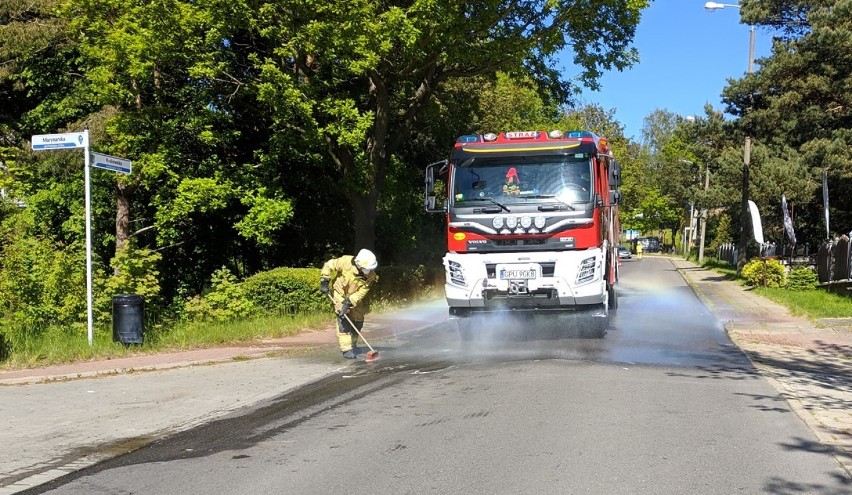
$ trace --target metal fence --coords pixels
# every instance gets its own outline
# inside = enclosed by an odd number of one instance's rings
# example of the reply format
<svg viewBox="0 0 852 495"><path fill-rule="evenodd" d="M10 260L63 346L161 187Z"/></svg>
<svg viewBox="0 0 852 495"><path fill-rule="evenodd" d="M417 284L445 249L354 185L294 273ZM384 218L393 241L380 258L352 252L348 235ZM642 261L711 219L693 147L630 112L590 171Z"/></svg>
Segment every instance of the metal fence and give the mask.
<svg viewBox="0 0 852 495"><path fill-rule="evenodd" d="M737 265L738 251L737 246L732 243L726 243L719 246L717 250L717 260L724 261L736 266ZM766 242L760 246L758 257L781 256L781 248L782 247L773 242Z"/></svg>
<svg viewBox="0 0 852 495"><path fill-rule="evenodd" d="M844 234L838 238L833 239L825 242L821 245L817 255L817 272L819 283L825 283L843 281L852 279L852 250L850 250L850 237Z"/></svg>

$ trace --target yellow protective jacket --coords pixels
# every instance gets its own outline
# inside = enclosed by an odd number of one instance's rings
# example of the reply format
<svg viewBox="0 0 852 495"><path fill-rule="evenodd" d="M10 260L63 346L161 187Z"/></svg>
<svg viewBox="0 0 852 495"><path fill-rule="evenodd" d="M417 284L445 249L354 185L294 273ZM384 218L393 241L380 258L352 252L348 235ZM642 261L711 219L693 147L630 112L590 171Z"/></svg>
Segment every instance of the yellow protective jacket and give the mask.
<svg viewBox="0 0 852 495"><path fill-rule="evenodd" d="M328 261L322 266L321 277L330 279L330 292L334 301L335 311L339 312L345 298L349 298L351 304L348 316L352 321L363 321L365 314L369 312L368 306L365 299L372 285L379 279L373 270L365 277L354 264L354 256L346 255Z"/></svg>

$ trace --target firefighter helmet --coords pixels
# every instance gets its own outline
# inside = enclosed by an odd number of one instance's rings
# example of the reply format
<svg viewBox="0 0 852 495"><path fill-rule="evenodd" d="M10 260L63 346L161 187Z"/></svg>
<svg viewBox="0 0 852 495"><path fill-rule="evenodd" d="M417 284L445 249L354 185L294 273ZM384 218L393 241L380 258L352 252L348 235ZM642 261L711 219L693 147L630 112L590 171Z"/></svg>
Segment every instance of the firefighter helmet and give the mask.
<svg viewBox="0 0 852 495"><path fill-rule="evenodd" d="M376 269L378 263L375 255L369 250L365 249L361 249L358 253L355 258L355 265L359 268L363 270L372 270Z"/></svg>

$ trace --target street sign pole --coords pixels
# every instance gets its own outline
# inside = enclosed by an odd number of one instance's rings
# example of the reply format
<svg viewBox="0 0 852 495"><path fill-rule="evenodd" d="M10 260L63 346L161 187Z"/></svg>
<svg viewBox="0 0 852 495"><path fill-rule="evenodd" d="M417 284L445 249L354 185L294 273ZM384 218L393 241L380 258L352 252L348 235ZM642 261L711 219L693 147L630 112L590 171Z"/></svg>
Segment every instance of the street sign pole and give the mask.
<svg viewBox="0 0 852 495"><path fill-rule="evenodd" d="M87 325L88 342L91 347L93 343L93 324L92 291L91 235L90 204L90 173L89 169L90 157L89 148L90 146L88 129L81 132L40 135L33 135L31 139L31 148L35 151L84 148L85 204L86 245Z"/></svg>
<svg viewBox="0 0 852 495"><path fill-rule="evenodd" d="M37 135L32 136L31 146L34 151L45 150L84 148L84 156L85 207L86 273L87 327L88 343L93 346L93 299L91 231L91 199L90 170L92 166L121 173L130 174L132 170L132 162L128 159L97 153L90 153L89 130L78 133L73 133Z"/></svg>
<svg viewBox="0 0 852 495"><path fill-rule="evenodd" d="M90 159L88 130L84 130L85 139L84 160L85 190L86 240L86 274L87 296L87 332L89 345L93 346L93 314L92 263L91 240L91 224Z"/></svg>

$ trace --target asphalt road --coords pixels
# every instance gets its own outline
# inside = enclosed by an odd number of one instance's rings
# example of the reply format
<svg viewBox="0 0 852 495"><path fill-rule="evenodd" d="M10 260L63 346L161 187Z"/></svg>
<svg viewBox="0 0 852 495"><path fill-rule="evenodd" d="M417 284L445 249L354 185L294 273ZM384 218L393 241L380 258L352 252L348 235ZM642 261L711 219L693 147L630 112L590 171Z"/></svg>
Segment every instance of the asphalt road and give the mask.
<svg viewBox="0 0 852 495"><path fill-rule="evenodd" d="M603 340L573 337L568 320L537 319L487 322L480 338L465 346L445 323L403 337L374 364L362 363L303 387L52 482L30 491L62 494L267 493L325 494L330 493L506 493L673 494L792 493L849 494L849 487L835 460L726 337L721 324L697 299L668 260L652 257L623 263L619 310Z"/></svg>

